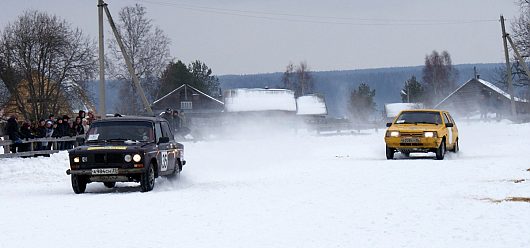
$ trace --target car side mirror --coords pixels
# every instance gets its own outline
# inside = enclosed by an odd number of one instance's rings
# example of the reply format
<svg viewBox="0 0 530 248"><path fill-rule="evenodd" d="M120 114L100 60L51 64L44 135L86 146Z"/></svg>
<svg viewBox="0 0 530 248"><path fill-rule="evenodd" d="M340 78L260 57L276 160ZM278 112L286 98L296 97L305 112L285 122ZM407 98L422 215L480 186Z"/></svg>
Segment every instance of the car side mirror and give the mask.
<svg viewBox="0 0 530 248"><path fill-rule="evenodd" d="M452 123L446 123L445 126L448 127L454 127L454 124Z"/></svg>
<svg viewBox="0 0 530 248"><path fill-rule="evenodd" d="M391 127L392 125L392 123L386 123L386 127Z"/></svg>
<svg viewBox="0 0 530 248"><path fill-rule="evenodd" d="M158 144L159 142L159 144L162 143L169 143L170 141L169 137L160 137L159 140Z"/></svg>
<svg viewBox="0 0 530 248"><path fill-rule="evenodd" d="M85 141L85 138L83 137L77 137L76 140L77 145L84 145Z"/></svg>

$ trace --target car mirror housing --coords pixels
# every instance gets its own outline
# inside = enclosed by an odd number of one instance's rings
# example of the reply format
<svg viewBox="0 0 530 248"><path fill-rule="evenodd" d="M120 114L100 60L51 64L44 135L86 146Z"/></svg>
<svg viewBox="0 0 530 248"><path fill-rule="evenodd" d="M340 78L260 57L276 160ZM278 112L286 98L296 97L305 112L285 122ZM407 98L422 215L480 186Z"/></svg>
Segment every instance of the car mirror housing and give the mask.
<svg viewBox="0 0 530 248"><path fill-rule="evenodd" d="M386 123L386 127L390 127L392 124L393 123Z"/></svg>
<svg viewBox="0 0 530 248"><path fill-rule="evenodd" d="M445 126L448 127L452 127L455 125L452 123L446 123Z"/></svg>
<svg viewBox="0 0 530 248"><path fill-rule="evenodd" d="M159 139L159 143L158 141L159 145L161 143L169 143L170 140L169 137L162 137L160 138Z"/></svg>

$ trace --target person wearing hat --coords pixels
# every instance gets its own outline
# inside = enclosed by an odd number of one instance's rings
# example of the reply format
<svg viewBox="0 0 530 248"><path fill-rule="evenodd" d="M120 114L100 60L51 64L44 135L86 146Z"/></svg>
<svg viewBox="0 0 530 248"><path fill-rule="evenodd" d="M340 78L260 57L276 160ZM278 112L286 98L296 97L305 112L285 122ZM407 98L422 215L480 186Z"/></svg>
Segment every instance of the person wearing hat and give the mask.
<svg viewBox="0 0 530 248"><path fill-rule="evenodd" d="M54 125L53 121L49 120L45 122L45 138L49 138L53 137L54 132L55 130L53 126ZM42 142L43 149L50 150L51 148L52 143L50 142Z"/></svg>

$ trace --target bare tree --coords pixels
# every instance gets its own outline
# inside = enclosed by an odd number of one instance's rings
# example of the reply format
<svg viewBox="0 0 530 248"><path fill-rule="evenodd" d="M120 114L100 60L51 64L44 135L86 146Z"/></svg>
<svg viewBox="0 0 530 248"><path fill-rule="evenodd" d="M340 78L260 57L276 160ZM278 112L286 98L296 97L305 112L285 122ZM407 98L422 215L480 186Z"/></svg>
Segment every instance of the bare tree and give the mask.
<svg viewBox="0 0 530 248"><path fill-rule="evenodd" d="M152 24L153 20L147 17L146 8L141 5L137 4L135 5L122 8L119 13L117 27L123 39L123 42L128 54L131 58L132 65L146 93L147 100L154 101L160 85L160 78L162 73L170 59L169 47L170 41L161 29ZM129 114L137 114L142 111L142 106L137 95L131 76L130 76L122 54L114 37L108 40L111 60L109 64L110 73L116 78L127 82L120 90L121 106L117 107L121 112Z"/></svg>
<svg viewBox="0 0 530 248"><path fill-rule="evenodd" d="M306 62L302 62L296 67L291 63L288 64L284 73L282 77L282 81L284 88L292 90L295 92L295 96L299 96L308 94L313 93L313 79L310 71Z"/></svg>
<svg viewBox="0 0 530 248"><path fill-rule="evenodd" d="M306 61L300 63L296 70L296 73L300 90L300 95L304 95L309 94L313 92L313 80Z"/></svg>
<svg viewBox="0 0 530 248"><path fill-rule="evenodd" d="M85 36L81 30L71 28L70 24L54 15L50 15L44 12L34 11L26 11L14 22L6 26L0 38L0 80L4 82L10 94L16 100L16 107L25 119L39 119L50 113L56 113L65 106L67 99L64 92L75 90L82 94L84 93L79 87L78 83L91 78L96 69L95 50L94 41Z"/></svg>
<svg viewBox="0 0 530 248"><path fill-rule="evenodd" d="M426 55L425 60L425 65L423 69L423 81L426 85L427 89L426 93L431 95L425 96L432 101L431 104L434 104L445 97L456 88L456 79L458 75L457 69L453 67L451 57L447 51L443 51L441 54L434 50L430 55Z"/></svg>

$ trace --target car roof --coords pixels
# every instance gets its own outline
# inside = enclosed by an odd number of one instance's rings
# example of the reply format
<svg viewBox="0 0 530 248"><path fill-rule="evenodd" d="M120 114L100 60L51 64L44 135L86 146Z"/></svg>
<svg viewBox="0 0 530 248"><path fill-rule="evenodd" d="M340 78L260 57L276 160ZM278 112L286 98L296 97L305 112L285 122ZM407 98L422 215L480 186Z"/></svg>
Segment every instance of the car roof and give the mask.
<svg viewBox="0 0 530 248"><path fill-rule="evenodd" d="M401 112L446 112L448 111L436 109L412 109L410 110L404 110Z"/></svg>
<svg viewBox="0 0 530 248"><path fill-rule="evenodd" d="M149 121L153 122L168 121L161 117L155 117L137 116L126 116L122 117L108 117L104 119L100 119L93 122L103 122L122 121Z"/></svg>

